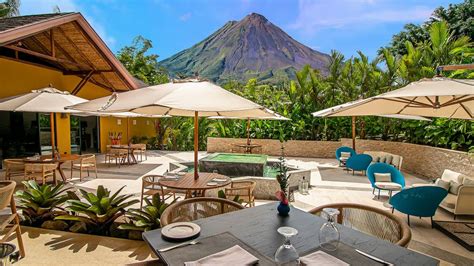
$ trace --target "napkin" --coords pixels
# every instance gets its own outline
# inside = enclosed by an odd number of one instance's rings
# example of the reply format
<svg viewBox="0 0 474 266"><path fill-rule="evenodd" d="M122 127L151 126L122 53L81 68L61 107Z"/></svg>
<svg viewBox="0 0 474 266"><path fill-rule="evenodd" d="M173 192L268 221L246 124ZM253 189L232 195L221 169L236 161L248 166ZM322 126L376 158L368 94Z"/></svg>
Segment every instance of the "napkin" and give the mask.
<svg viewBox="0 0 474 266"><path fill-rule="evenodd" d="M348 266L349 264L336 258L336 257L330 255L322 251L319 251L315 252L300 258L301 265L305 265L309 266L313 265L324 266Z"/></svg>
<svg viewBox="0 0 474 266"><path fill-rule="evenodd" d="M205 257L195 261L185 262L185 266L193 266L216 265L214 266L222 265L228 266L233 265L231 266L244 265L253 265L258 262L258 258L257 258L236 244L235 246L214 254Z"/></svg>
<svg viewBox="0 0 474 266"><path fill-rule="evenodd" d="M220 182L224 182L228 180L224 178L223 178L215 178L211 181Z"/></svg>

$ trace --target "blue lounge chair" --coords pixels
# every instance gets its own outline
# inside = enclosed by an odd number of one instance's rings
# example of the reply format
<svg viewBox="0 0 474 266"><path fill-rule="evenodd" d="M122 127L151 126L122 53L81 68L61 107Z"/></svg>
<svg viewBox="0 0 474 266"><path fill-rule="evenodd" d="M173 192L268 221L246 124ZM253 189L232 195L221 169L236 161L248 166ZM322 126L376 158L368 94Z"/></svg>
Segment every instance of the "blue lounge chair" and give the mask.
<svg viewBox="0 0 474 266"><path fill-rule="evenodd" d="M371 163L373 158L369 155L365 154L355 154L350 157L346 162L346 167L351 170L352 170L353 176L355 171L362 171L364 175L366 173L365 172Z"/></svg>
<svg viewBox="0 0 474 266"><path fill-rule="evenodd" d="M386 190L390 192L395 190L397 190L393 188L399 187L398 191L405 187L405 181L404 177L400 171L391 165L384 163L375 163L370 165L367 169L366 174L373 188L373 194L375 191L375 189L378 189L378 198L380 198L380 190ZM374 173L391 173L391 182L376 182Z"/></svg>
<svg viewBox="0 0 474 266"><path fill-rule="evenodd" d="M392 214L395 209L402 213L407 214L408 219L408 223L410 226L410 215L421 217L430 217L432 226L433 218L435 214L438 207L444 198L447 196L448 192L446 189L436 186L421 186L406 189L396 194L391 198L390 203L392 206Z"/></svg>
<svg viewBox="0 0 474 266"><path fill-rule="evenodd" d="M346 161L345 160L341 160L341 153L344 152L349 152L351 153L351 157L357 154L356 153L352 148L346 146L342 146L337 149L335 153L336 157L336 158L339 162L339 166L344 165L345 165Z"/></svg>

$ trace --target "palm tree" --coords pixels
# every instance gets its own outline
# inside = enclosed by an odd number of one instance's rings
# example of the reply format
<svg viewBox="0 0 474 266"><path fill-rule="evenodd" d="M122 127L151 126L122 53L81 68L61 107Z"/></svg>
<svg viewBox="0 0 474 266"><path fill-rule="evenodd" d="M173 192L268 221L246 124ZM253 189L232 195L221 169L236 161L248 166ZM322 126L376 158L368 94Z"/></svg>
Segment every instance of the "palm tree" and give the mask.
<svg viewBox="0 0 474 266"><path fill-rule="evenodd" d="M20 4L20 0L7 0L2 3L0 3L0 18L17 16L20 14L19 10Z"/></svg>

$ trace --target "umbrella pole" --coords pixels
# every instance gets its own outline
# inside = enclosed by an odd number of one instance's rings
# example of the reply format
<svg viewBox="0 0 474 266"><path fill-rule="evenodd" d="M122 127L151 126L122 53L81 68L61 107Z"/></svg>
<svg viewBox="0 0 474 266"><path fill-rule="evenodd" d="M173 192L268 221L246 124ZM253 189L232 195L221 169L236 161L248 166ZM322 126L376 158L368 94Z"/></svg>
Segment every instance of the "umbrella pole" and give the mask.
<svg viewBox="0 0 474 266"><path fill-rule="evenodd" d="M127 124L127 128L126 126L127 133L126 131L127 135L127 141L128 139L127 144L128 146L131 142L131 139L129 135L129 117L128 116L126 120Z"/></svg>
<svg viewBox="0 0 474 266"><path fill-rule="evenodd" d="M248 118L247 123L247 145L250 145L250 118Z"/></svg>
<svg viewBox="0 0 474 266"><path fill-rule="evenodd" d="M356 149L356 141L355 143L356 135L356 117L354 116L352 116L352 147L355 151Z"/></svg>
<svg viewBox="0 0 474 266"><path fill-rule="evenodd" d="M54 117L54 113L50 113L50 122L51 138L52 156L52 158L54 158L55 152L55 134Z"/></svg>
<svg viewBox="0 0 474 266"><path fill-rule="evenodd" d="M194 117L194 178L196 181L199 177L198 168L198 132L199 126L198 113L196 110Z"/></svg>

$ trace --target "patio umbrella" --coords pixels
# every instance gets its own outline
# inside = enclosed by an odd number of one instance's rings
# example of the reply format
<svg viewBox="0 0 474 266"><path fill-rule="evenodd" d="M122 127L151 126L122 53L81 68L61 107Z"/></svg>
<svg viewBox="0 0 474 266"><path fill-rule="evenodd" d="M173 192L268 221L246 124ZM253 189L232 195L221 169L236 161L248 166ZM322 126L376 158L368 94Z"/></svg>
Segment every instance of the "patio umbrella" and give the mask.
<svg viewBox="0 0 474 266"><path fill-rule="evenodd" d="M285 121L290 120L290 119L280 115L272 111L273 110L266 109L266 110L269 114L269 116L265 117L257 117L259 118L252 117L248 117L246 118L247 122L246 130L247 134L247 145L250 145L251 140L250 139L250 121L253 120L276 120ZM245 118L238 117L234 117L216 116L211 116L210 119L243 119Z"/></svg>
<svg viewBox="0 0 474 266"><path fill-rule="evenodd" d="M329 115L329 117L342 116L389 115L414 115L428 117L439 117L474 120L474 80L464 79L453 79L442 77L435 77L431 79L422 79L419 81L413 82L402 88L363 100L349 106L340 108Z"/></svg>
<svg viewBox="0 0 474 266"><path fill-rule="evenodd" d="M251 101L230 92L210 82L197 80L185 80L147 87L93 100L70 107L74 110L100 112L124 112L129 111L142 114L179 116L194 117L194 164L195 168L194 177L198 179L198 117L220 116L227 117L239 117L243 118L252 117L256 118L272 116L267 109Z"/></svg>
<svg viewBox="0 0 474 266"><path fill-rule="evenodd" d="M318 117L330 117L338 111L342 109L348 108L352 106L357 105L368 102L368 99L362 99L346 103L332 107L328 108L312 113L313 116ZM381 117L390 118L403 119L412 120L431 121L430 119L420 116L411 115L391 114L385 115L375 115ZM352 116L352 121L351 125L352 129L352 147L355 151L356 126L356 116Z"/></svg>
<svg viewBox="0 0 474 266"><path fill-rule="evenodd" d="M51 135L52 154L54 155L55 147L55 134L54 113L79 113L79 111L73 110L65 110L64 107L80 103L87 102L87 100L73 95L66 91L61 91L51 87L41 89L33 90L29 93L19 95L0 99L0 111L27 112L50 113Z"/></svg>

